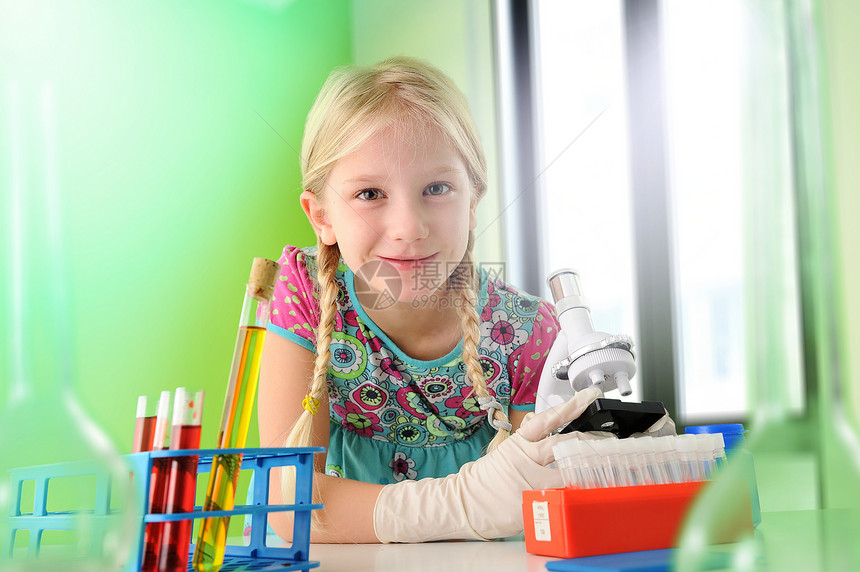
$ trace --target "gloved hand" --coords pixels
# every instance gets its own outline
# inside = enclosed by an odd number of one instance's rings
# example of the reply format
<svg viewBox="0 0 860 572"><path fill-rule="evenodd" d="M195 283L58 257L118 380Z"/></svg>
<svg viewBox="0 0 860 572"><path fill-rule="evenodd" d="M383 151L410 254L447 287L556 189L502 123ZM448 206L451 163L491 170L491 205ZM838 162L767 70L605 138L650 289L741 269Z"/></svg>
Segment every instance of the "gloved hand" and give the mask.
<svg viewBox="0 0 860 572"><path fill-rule="evenodd" d="M616 439L619 437L615 434L608 431L592 431L584 432L572 431L566 435L574 436L579 439L584 441L587 440Z"/></svg>
<svg viewBox="0 0 860 572"><path fill-rule="evenodd" d="M590 387L579 392L569 401L532 417L523 423L519 429L494 450L477 460L466 464L456 473L443 478L429 478L416 481L404 481L383 487L375 505L373 517L376 536L382 542L418 542L457 539L474 539L485 540L510 536L522 531L522 490L564 487L564 482L559 469L545 467L554 460L552 448L556 441L578 437L574 435L549 435L555 430L576 418L602 393L598 388Z"/></svg>
<svg viewBox="0 0 860 572"><path fill-rule="evenodd" d="M646 436L657 437L676 434L676 428L675 423L669 415L665 408L666 414L656 422L648 429L644 432L634 433L630 436L634 438Z"/></svg>

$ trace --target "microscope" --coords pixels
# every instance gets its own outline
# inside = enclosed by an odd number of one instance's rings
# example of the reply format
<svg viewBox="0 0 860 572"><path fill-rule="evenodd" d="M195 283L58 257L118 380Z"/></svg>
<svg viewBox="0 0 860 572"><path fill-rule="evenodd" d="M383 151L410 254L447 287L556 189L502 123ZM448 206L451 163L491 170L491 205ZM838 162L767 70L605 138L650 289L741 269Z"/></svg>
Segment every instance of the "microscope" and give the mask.
<svg viewBox="0 0 860 572"><path fill-rule="evenodd" d="M570 269L561 269L552 273L546 280L552 295L561 329L549 353L539 381L535 414L569 401L576 392L591 386L596 386L606 393L617 389L623 397L631 394L630 378L634 376L636 370L632 339L624 334L612 335L595 331L591 318L590 309L582 293L578 273ZM558 430L561 434L574 431L608 431L624 439L634 433L645 431L665 415L666 411L661 401L627 402L616 399L597 398L581 416Z"/></svg>

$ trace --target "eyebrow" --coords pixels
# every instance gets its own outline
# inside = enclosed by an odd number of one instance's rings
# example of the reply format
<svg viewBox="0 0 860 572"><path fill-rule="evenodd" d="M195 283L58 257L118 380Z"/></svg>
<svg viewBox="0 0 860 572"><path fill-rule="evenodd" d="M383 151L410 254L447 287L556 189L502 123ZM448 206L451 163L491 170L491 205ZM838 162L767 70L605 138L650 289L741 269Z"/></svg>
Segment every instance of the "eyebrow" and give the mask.
<svg viewBox="0 0 860 572"><path fill-rule="evenodd" d="M432 179L445 175L458 174L466 174L466 170L456 167L446 165L430 171L428 171L427 178ZM387 176L383 177L371 175L361 175L349 178L343 181L343 183L375 183L382 179L387 179Z"/></svg>
<svg viewBox="0 0 860 572"><path fill-rule="evenodd" d="M347 184L350 183L375 183L380 179L377 177L364 175L344 180L343 183Z"/></svg>

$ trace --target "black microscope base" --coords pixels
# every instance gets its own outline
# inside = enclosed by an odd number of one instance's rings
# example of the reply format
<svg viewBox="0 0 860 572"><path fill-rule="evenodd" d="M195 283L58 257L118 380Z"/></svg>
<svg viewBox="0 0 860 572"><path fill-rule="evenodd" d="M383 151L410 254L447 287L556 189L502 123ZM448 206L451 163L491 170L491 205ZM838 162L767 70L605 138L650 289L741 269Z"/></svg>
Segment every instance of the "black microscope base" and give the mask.
<svg viewBox="0 0 860 572"><path fill-rule="evenodd" d="M610 431L620 438L625 438L635 433L644 432L666 414L664 406L661 402L648 401L644 402L626 402L614 399L598 398L584 411L582 415L561 429L559 433L597 431Z"/></svg>

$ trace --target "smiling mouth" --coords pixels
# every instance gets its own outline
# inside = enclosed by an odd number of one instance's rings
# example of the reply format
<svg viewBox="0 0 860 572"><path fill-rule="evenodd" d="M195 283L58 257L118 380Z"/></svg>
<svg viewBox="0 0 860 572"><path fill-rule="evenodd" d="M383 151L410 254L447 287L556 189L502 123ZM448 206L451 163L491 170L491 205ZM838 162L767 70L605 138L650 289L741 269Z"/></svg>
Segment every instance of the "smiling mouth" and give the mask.
<svg viewBox="0 0 860 572"><path fill-rule="evenodd" d="M385 262L397 268L404 269L412 269L417 268L435 259L436 254L422 257L409 257L397 258L380 256L379 258Z"/></svg>
<svg viewBox="0 0 860 572"><path fill-rule="evenodd" d="M396 263L413 263L411 262L419 263L428 261L434 258L435 254L421 257L386 257L380 256L381 259L389 262Z"/></svg>

